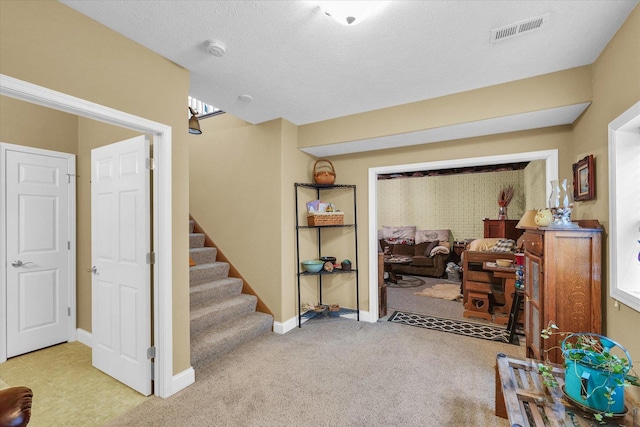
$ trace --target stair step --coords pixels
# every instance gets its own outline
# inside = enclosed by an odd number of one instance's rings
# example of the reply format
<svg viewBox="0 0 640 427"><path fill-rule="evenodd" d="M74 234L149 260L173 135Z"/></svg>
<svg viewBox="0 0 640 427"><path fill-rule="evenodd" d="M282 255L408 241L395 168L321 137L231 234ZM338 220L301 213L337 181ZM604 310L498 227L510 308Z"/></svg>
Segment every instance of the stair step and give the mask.
<svg viewBox="0 0 640 427"><path fill-rule="evenodd" d="M208 282L228 277L230 267L228 263L224 262L212 262L214 263L203 264L190 267L190 286L196 285L201 283Z"/></svg>
<svg viewBox="0 0 640 427"><path fill-rule="evenodd" d="M244 294L239 295L223 300L215 304L204 306L196 309L192 309L190 315L190 329L192 338L211 328L255 311L257 300L256 296Z"/></svg>
<svg viewBox="0 0 640 427"><path fill-rule="evenodd" d="M209 363L222 355L227 353L247 342L271 330L273 323L273 318L269 315L258 312L254 312L242 317L217 326L217 327L195 337L191 335L191 357L192 365L197 368L205 365Z"/></svg>
<svg viewBox="0 0 640 427"><path fill-rule="evenodd" d="M209 282L205 282L197 285L191 286L190 291L190 306L192 310L207 304L212 304L241 294L243 283L242 279L230 277Z"/></svg>
<svg viewBox="0 0 640 427"><path fill-rule="evenodd" d="M190 248L203 247L204 245L205 238L205 234L201 233L190 233L189 236L189 240Z"/></svg>
<svg viewBox="0 0 640 427"><path fill-rule="evenodd" d="M211 263L215 262L217 257L217 248L213 247L199 247L195 248L190 248L189 253L191 258L197 265Z"/></svg>
<svg viewBox="0 0 640 427"><path fill-rule="evenodd" d="M195 224L195 221L193 220L189 220L189 232L190 234L193 233L194 228Z"/></svg>

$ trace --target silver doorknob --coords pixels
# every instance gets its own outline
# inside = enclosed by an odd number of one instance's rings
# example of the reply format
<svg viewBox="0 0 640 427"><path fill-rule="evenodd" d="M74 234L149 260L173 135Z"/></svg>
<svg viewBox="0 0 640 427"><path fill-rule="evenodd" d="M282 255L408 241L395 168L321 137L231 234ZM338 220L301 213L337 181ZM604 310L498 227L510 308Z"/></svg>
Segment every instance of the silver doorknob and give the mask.
<svg viewBox="0 0 640 427"><path fill-rule="evenodd" d="M11 265L16 268L24 266L28 264L33 264L32 262L28 262L24 263L20 260L13 261Z"/></svg>
<svg viewBox="0 0 640 427"><path fill-rule="evenodd" d="M91 267L93 268L87 270L87 272L94 273L92 274L97 274L97 270L96 266Z"/></svg>

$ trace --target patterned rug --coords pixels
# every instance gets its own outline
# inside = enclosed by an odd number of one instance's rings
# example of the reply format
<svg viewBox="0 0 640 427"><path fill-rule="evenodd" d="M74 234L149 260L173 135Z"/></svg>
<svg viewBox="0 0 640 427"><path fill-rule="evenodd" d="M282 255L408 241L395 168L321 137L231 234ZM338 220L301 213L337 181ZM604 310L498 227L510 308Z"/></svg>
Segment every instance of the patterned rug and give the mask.
<svg viewBox="0 0 640 427"><path fill-rule="evenodd" d="M505 327L498 327L477 323L462 321L400 311L396 311L389 317L388 321L403 324L462 335L477 338L495 341L508 342L509 334Z"/></svg>
<svg viewBox="0 0 640 427"><path fill-rule="evenodd" d="M386 280L387 287L396 288L409 288L422 286L426 283L424 279L414 276L402 275L402 279L398 280L395 284Z"/></svg>

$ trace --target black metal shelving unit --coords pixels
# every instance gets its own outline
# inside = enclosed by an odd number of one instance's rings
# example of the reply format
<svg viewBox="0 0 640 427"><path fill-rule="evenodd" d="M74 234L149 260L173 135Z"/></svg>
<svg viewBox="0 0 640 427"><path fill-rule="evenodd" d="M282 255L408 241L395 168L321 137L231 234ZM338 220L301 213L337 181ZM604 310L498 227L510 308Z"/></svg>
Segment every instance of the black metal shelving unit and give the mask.
<svg viewBox="0 0 640 427"><path fill-rule="evenodd" d="M356 185L326 185L306 183L295 183L296 241L297 275L298 327L302 327L301 297L300 293L301 283L301 277L306 276L317 276L318 280L318 287L319 303L322 304L322 279L326 276L340 274L353 274L355 278L356 304L356 318L359 322L359 297L358 258L357 226L356 189ZM316 230L317 234L317 241L318 257L320 257L322 252L322 230L332 228L349 228L353 229L354 247L354 259L355 263L352 263L352 268L349 272L338 269L329 272L322 270L317 273L312 273L301 270L300 247L300 232L305 229ZM352 191L353 197L353 223L337 225L326 225L316 226L300 225L299 192L301 188L316 190L316 198L320 199L321 192L329 190L347 190ZM304 212L306 214L306 208Z"/></svg>

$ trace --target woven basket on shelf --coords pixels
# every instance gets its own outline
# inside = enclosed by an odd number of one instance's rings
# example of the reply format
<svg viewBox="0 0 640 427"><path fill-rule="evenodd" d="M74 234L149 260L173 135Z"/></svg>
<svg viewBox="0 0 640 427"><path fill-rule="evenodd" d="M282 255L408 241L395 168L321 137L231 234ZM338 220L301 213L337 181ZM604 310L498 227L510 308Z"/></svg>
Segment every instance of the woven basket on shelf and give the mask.
<svg viewBox="0 0 640 427"><path fill-rule="evenodd" d="M319 159L314 163L313 172L314 182L317 184L326 185L330 185L335 182L336 174L333 165L330 161L323 159ZM319 170L318 165L319 162L325 162L329 165L323 164L320 165L320 168L326 168L323 170ZM330 171L325 169L330 167Z"/></svg>
<svg viewBox="0 0 640 427"><path fill-rule="evenodd" d="M308 226L315 226L338 225L344 225L344 212L328 212L326 213L318 213L308 214L307 219Z"/></svg>

